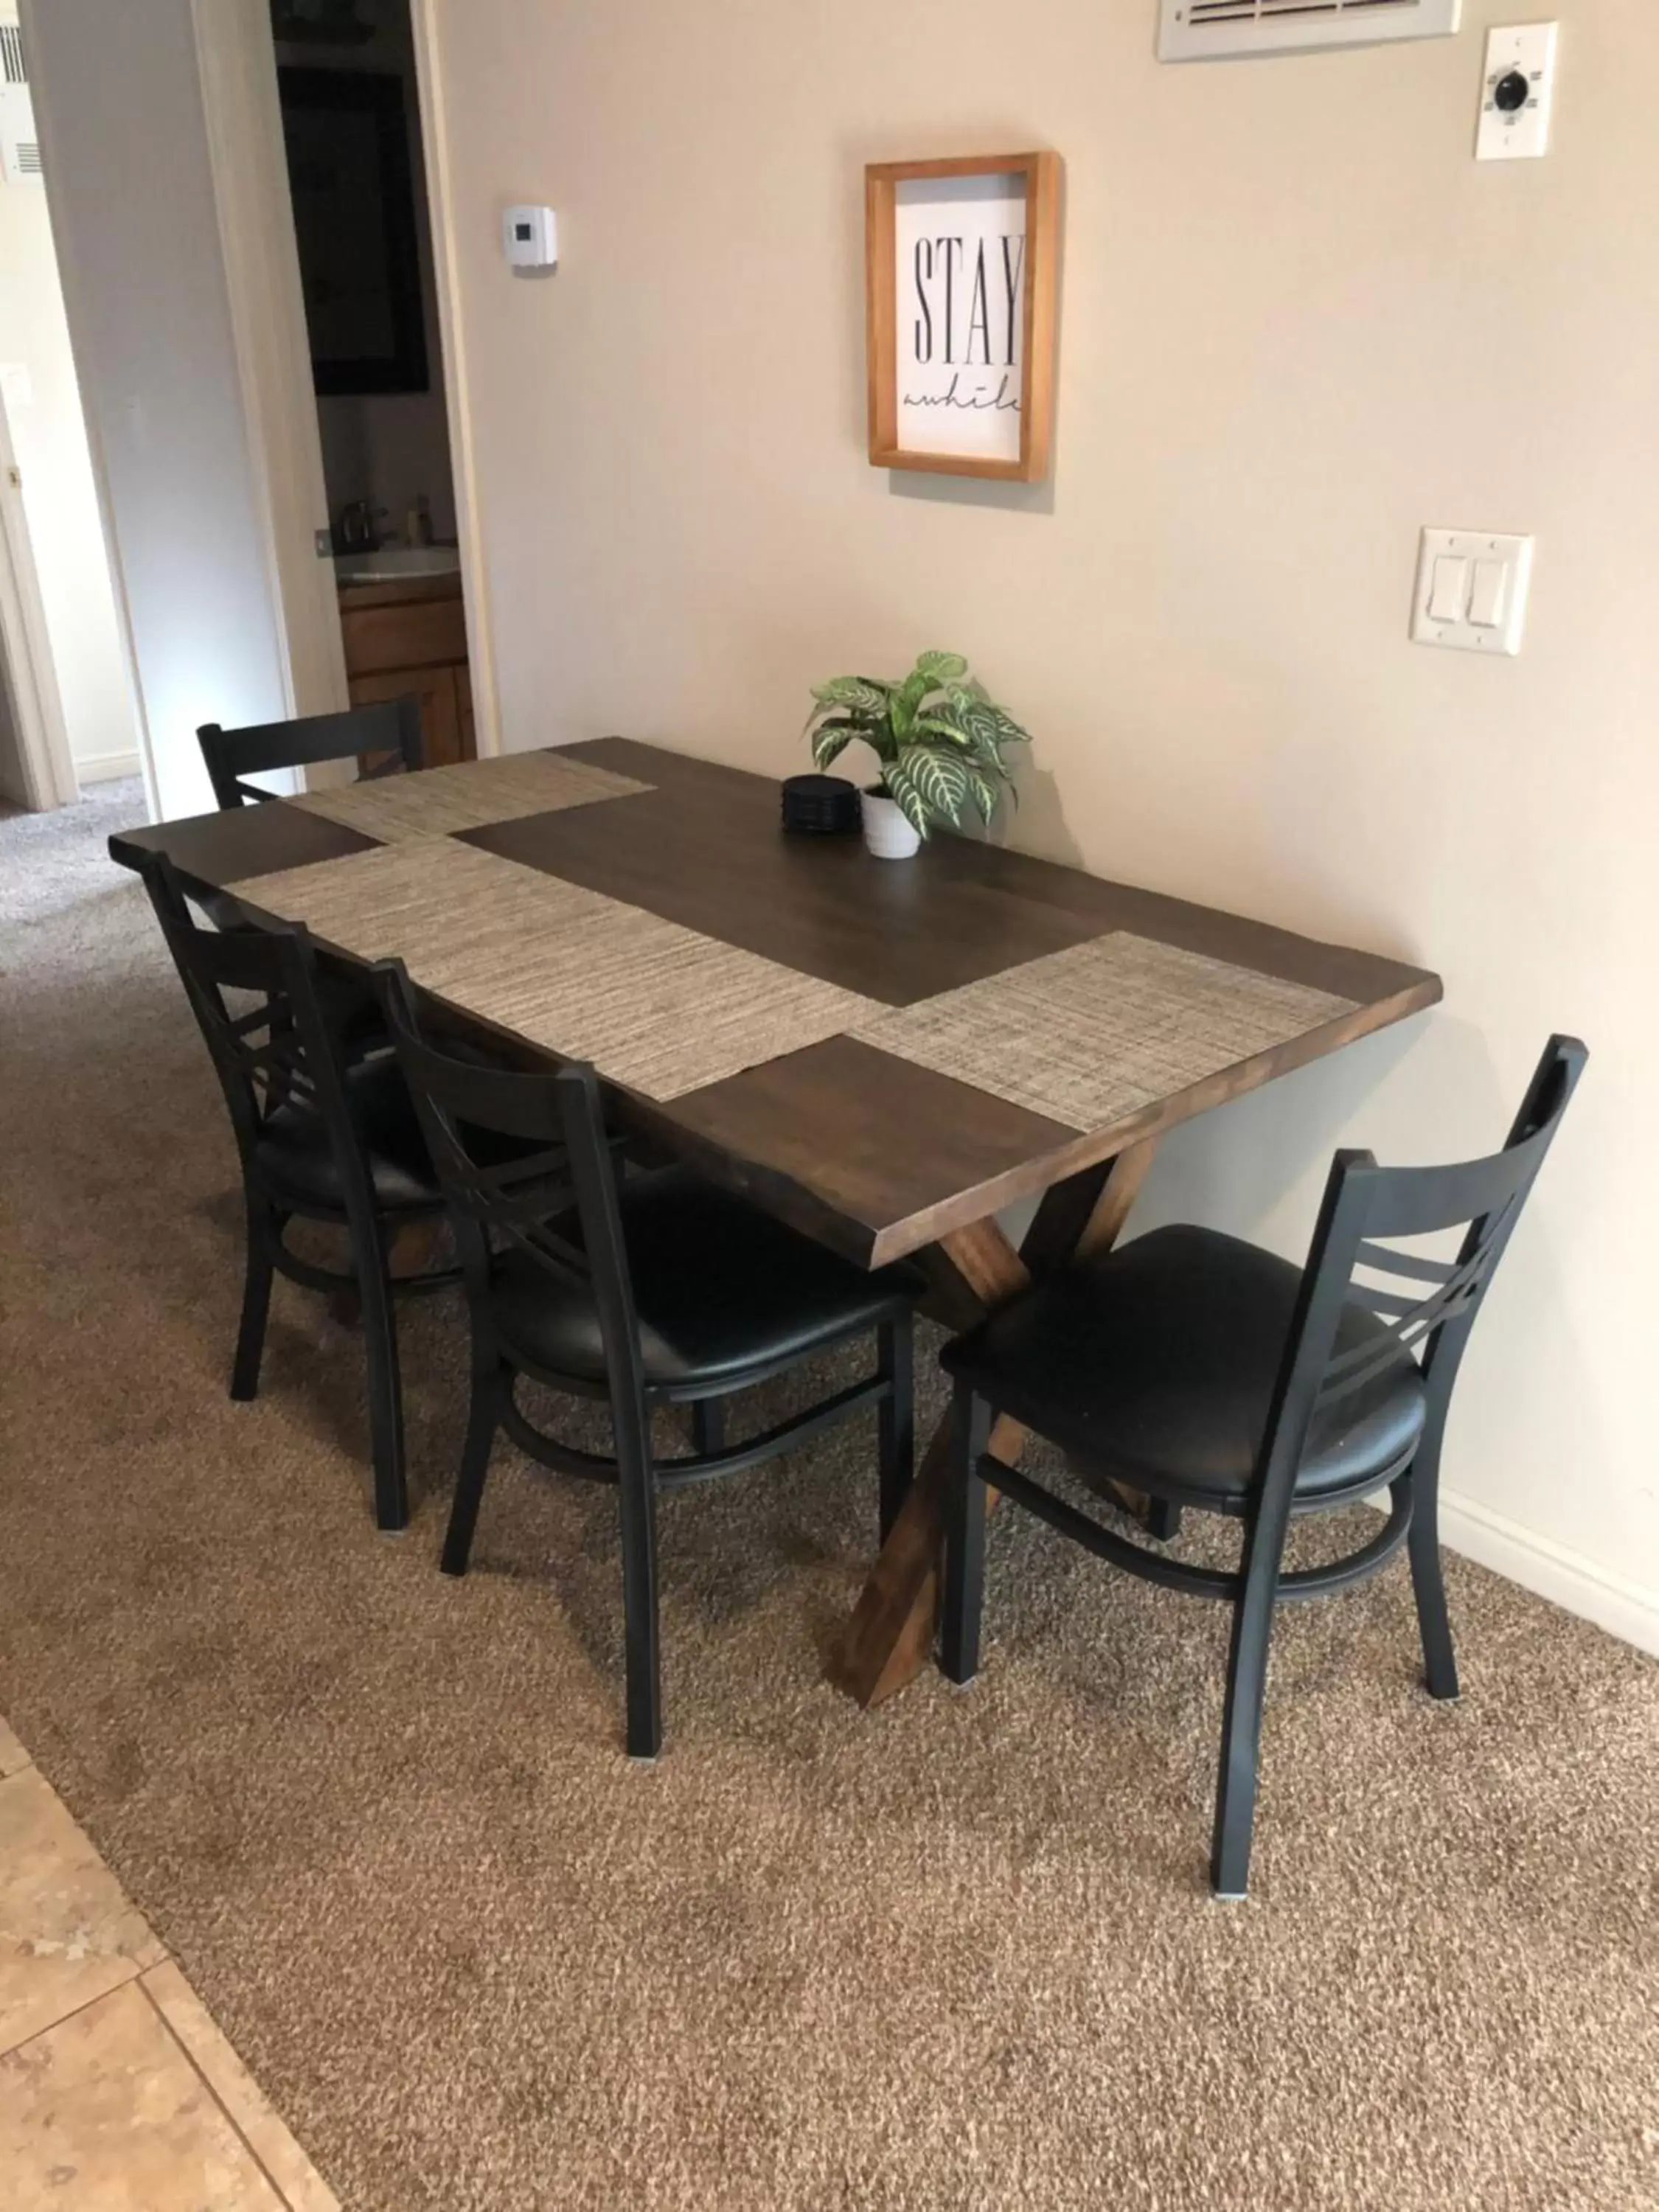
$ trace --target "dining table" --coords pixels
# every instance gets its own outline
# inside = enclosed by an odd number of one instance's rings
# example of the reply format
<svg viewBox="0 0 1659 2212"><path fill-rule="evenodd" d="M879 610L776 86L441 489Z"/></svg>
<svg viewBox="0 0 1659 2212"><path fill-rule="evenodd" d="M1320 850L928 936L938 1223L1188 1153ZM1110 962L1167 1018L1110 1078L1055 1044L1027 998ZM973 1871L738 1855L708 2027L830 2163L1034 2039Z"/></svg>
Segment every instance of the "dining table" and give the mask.
<svg viewBox="0 0 1659 2212"><path fill-rule="evenodd" d="M125 866L161 850L193 894L253 925L304 924L331 964L400 957L442 1023L523 1066L591 1061L621 1125L865 1267L915 1261L927 1285L924 1309L954 1329L969 1327L1047 1273L1108 1249L1122 1230L1161 1138L1174 1127L1437 1003L1441 980L1419 967L1044 860L986 837L938 835L906 861L874 858L856 837L786 834L775 779L661 746L615 737L350 783L116 834L109 850ZM943 1424L921 1454L915 1480L831 1655L830 1679L867 1706L912 1680L933 1650L947 1458ZM989 1449L1013 1464L1024 1431L1003 1415Z"/></svg>

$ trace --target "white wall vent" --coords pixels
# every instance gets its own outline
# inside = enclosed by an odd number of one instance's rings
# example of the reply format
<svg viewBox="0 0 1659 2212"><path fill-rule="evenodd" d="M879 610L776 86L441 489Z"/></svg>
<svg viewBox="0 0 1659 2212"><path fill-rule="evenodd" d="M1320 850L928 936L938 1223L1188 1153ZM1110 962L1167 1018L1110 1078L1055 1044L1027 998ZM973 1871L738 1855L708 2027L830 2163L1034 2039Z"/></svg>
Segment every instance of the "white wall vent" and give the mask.
<svg viewBox="0 0 1659 2212"><path fill-rule="evenodd" d="M1462 0L1160 0L1159 58L1169 62L1296 52L1450 34L1458 29Z"/></svg>
<svg viewBox="0 0 1659 2212"><path fill-rule="evenodd" d="M40 157L20 30L16 24L0 22L0 172L8 184L43 182Z"/></svg>

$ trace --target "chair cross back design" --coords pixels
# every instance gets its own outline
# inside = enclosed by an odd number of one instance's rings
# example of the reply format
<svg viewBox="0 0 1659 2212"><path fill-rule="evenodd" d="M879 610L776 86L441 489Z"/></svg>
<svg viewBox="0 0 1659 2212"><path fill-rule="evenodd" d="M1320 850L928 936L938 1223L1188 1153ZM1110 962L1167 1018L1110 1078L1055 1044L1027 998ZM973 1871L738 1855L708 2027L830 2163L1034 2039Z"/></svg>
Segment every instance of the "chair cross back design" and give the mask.
<svg viewBox="0 0 1659 2212"><path fill-rule="evenodd" d="M264 802L278 795L242 779L276 769L313 766L353 757L366 764L360 769L361 780L422 769L425 760L420 702L408 696L334 713L229 730L212 722L200 726L196 733L220 809Z"/></svg>
<svg viewBox="0 0 1659 2212"><path fill-rule="evenodd" d="M196 924L172 865L158 854L146 859L142 872L170 951L214 1062L245 1165L275 1114L289 1107L313 1117L331 1135L348 1119L343 1087L316 990L313 954L304 926L280 926L257 932L218 932ZM226 993L254 994L258 1003L241 1013L233 1012ZM354 1172L352 1162L342 1161L343 1176Z"/></svg>
<svg viewBox="0 0 1659 2212"><path fill-rule="evenodd" d="M591 1280L592 1268L585 1248L553 1225L571 1220L579 1209L577 1184L557 1077L506 1070L433 1047L416 1027L413 989L400 963L382 963L375 971L383 1008L390 1004L396 1018L391 1027L455 1231L464 1273L481 1287L487 1282L493 1231L562 1280Z"/></svg>
<svg viewBox="0 0 1659 2212"><path fill-rule="evenodd" d="M495 1434L503 1431L530 1457L556 1471L613 1485L619 1495L626 1644L628 1750L653 1758L662 1743L654 1500L660 1492L746 1469L869 1407L877 1411L882 1532L902 1504L911 1475L911 1279L903 1273L868 1274L678 1167L623 1176L622 1141L608 1128L600 1082L592 1066L573 1062L545 1074L509 1071L465 1058L434 1042L401 963L377 963L381 1010L420 1114L428 1149L447 1200L468 1291L472 1336L471 1408L442 1565L453 1575L466 1572ZM879 1347L874 1372L734 1445L726 1443L722 1405L734 1393L798 1368L810 1356L873 1330ZM615 1449L609 1455L584 1451L533 1426L517 1406L514 1384L522 1374L571 1396L609 1402ZM695 1449L665 1460L653 1448L653 1413L676 1404L691 1407Z"/></svg>
<svg viewBox="0 0 1659 2212"><path fill-rule="evenodd" d="M388 1224L436 1217L443 1209L402 1079L389 1049L348 1062L308 933L301 926L216 931L195 921L173 866L158 853L142 863L144 884L219 1079L240 1157L247 1225L246 1274L229 1395L240 1401L257 1395L274 1273L315 1291L353 1291L362 1301L368 1363L377 1517L382 1528L402 1528L407 1519L401 1401L392 1295L439 1289L458 1279L452 1267L395 1279L390 1273ZM295 1216L343 1226L350 1238L351 1267L341 1271L303 1260L286 1245L286 1226ZM226 994L252 994L252 1008L234 1010Z"/></svg>
<svg viewBox="0 0 1659 2212"><path fill-rule="evenodd" d="M1283 1304L1277 1342L1266 1327L1254 1375L1241 1376L1237 1346L1220 1340L1261 1294L1288 1291L1295 1270L1232 1239L1195 1230L1156 1231L1051 1289L1042 1287L945 1350L945 1364L957 1379L942 1654L947 1674L967 1681L976 1669L982 1581L984 1486L989 1484L1111 1564L1176 1591L1223 1599L1234 1607L1211 1879L1219 1895L1244 1894L1251 1842L1268 1638L1275 1602L1328 1594L1366 1577L1408 1545L1430 1694L1454 1698L1459 1688L1440 1564L1437 1510L1440 1456L1452 1389L1476 1318L1587 1060L1583 1043L1558 1035L1545 1049L1502 1152L1441 1168L1384 1168L1368 1152L1339 1152L1330 1171L1307 1263ZM988 1454L985 1444L994 1407L1062 1444L1085 1480L1139 1489L1153 1501L1152 1533L1172 1534L1188 1506L1243 1520L1244 1544L1236 1572L1198 1565L1132 1540ZM1158 1387L1182 1399L1184 1430L1173 1444L1134 1398L1137 1377L1122 1370L1072 1387L1032 1354L1044 1325L1091 1329L1109 1368L1115 1337L1136 1324L1123 1302L1135 1293L1165 1361ZM1389 1487L1387 1522L1356 1551L1323 1565L1286 1571L1281 1563L1291 1518L1347 1504ZM1223 1480L1203 1453L1207 1391L1220 1410L1211 1426L1237 1431L1242 1408L1255 1408L1260 1441L1248 1464ZM1462 1229L1461 1246L1450 1260L1401 1246ZM1231 1305L1214 1303L1214 1283L1232 1279Z"/></svg>

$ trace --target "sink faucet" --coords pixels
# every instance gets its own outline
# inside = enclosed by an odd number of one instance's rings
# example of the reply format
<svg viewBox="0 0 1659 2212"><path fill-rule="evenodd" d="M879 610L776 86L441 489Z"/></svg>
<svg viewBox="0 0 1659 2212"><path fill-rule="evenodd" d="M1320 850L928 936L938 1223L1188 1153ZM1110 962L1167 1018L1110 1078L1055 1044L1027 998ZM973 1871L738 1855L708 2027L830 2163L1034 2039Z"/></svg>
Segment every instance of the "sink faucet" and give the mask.
<svg viewBox="0 0 1659 2212"><path fill-rule="evenodd" d="M346 552L379 550L380 540L376 520L388 511L364 498L346 503L343 506L337 527L337 536L341 550Z"/></svg>

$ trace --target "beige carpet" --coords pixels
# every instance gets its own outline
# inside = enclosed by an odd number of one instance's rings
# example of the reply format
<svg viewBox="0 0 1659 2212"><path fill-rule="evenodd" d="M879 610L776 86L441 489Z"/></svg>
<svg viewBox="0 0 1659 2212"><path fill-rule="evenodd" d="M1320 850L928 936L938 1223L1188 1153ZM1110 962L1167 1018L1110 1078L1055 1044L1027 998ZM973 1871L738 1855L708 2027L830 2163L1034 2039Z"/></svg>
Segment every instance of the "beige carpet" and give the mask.
<svg viewBox="0 0 1659 2212"><path fill-rule="evenodd" d="M874 1515L869 1433L671 1504L662 1516L669 1748L654 1771L621 1758L617 1548L610 1500L499 1462L469 1582L441 1581L433 1562L460 1414L458 1316L434 1304L407 1333L414 1466L430 1490L407 1537L380 1539L369 1524L356 1344L319 1344L317 1301L280 1287L262 1401L237 1408L223 1395L240 1273L233 1156L204 1057L134 885L102 859L101 836L137 803L130 789L55 821L0 823L0 1169L6 1183L0 1577L0 1702L349 2206L368 2212L556 2212L601 2207L897 2212L1475 2208L1627 2212L1657 2203L1659 1668L1488 1576L1452 1563L1465 1699L1439 1710L1421 1696L1404 1567L1357 1594L1284 1615L1275 1647L1254 1901L1221 1908L1203 1890L1223 1622L1211 1609L1119 1579L1012 1513L994 1529L986 1672L967 1694L934 1677L868 1717L823 1686L818 1652L857 1589ZM1476 1358L1504 1356L1499 1314Z"/></svg>

